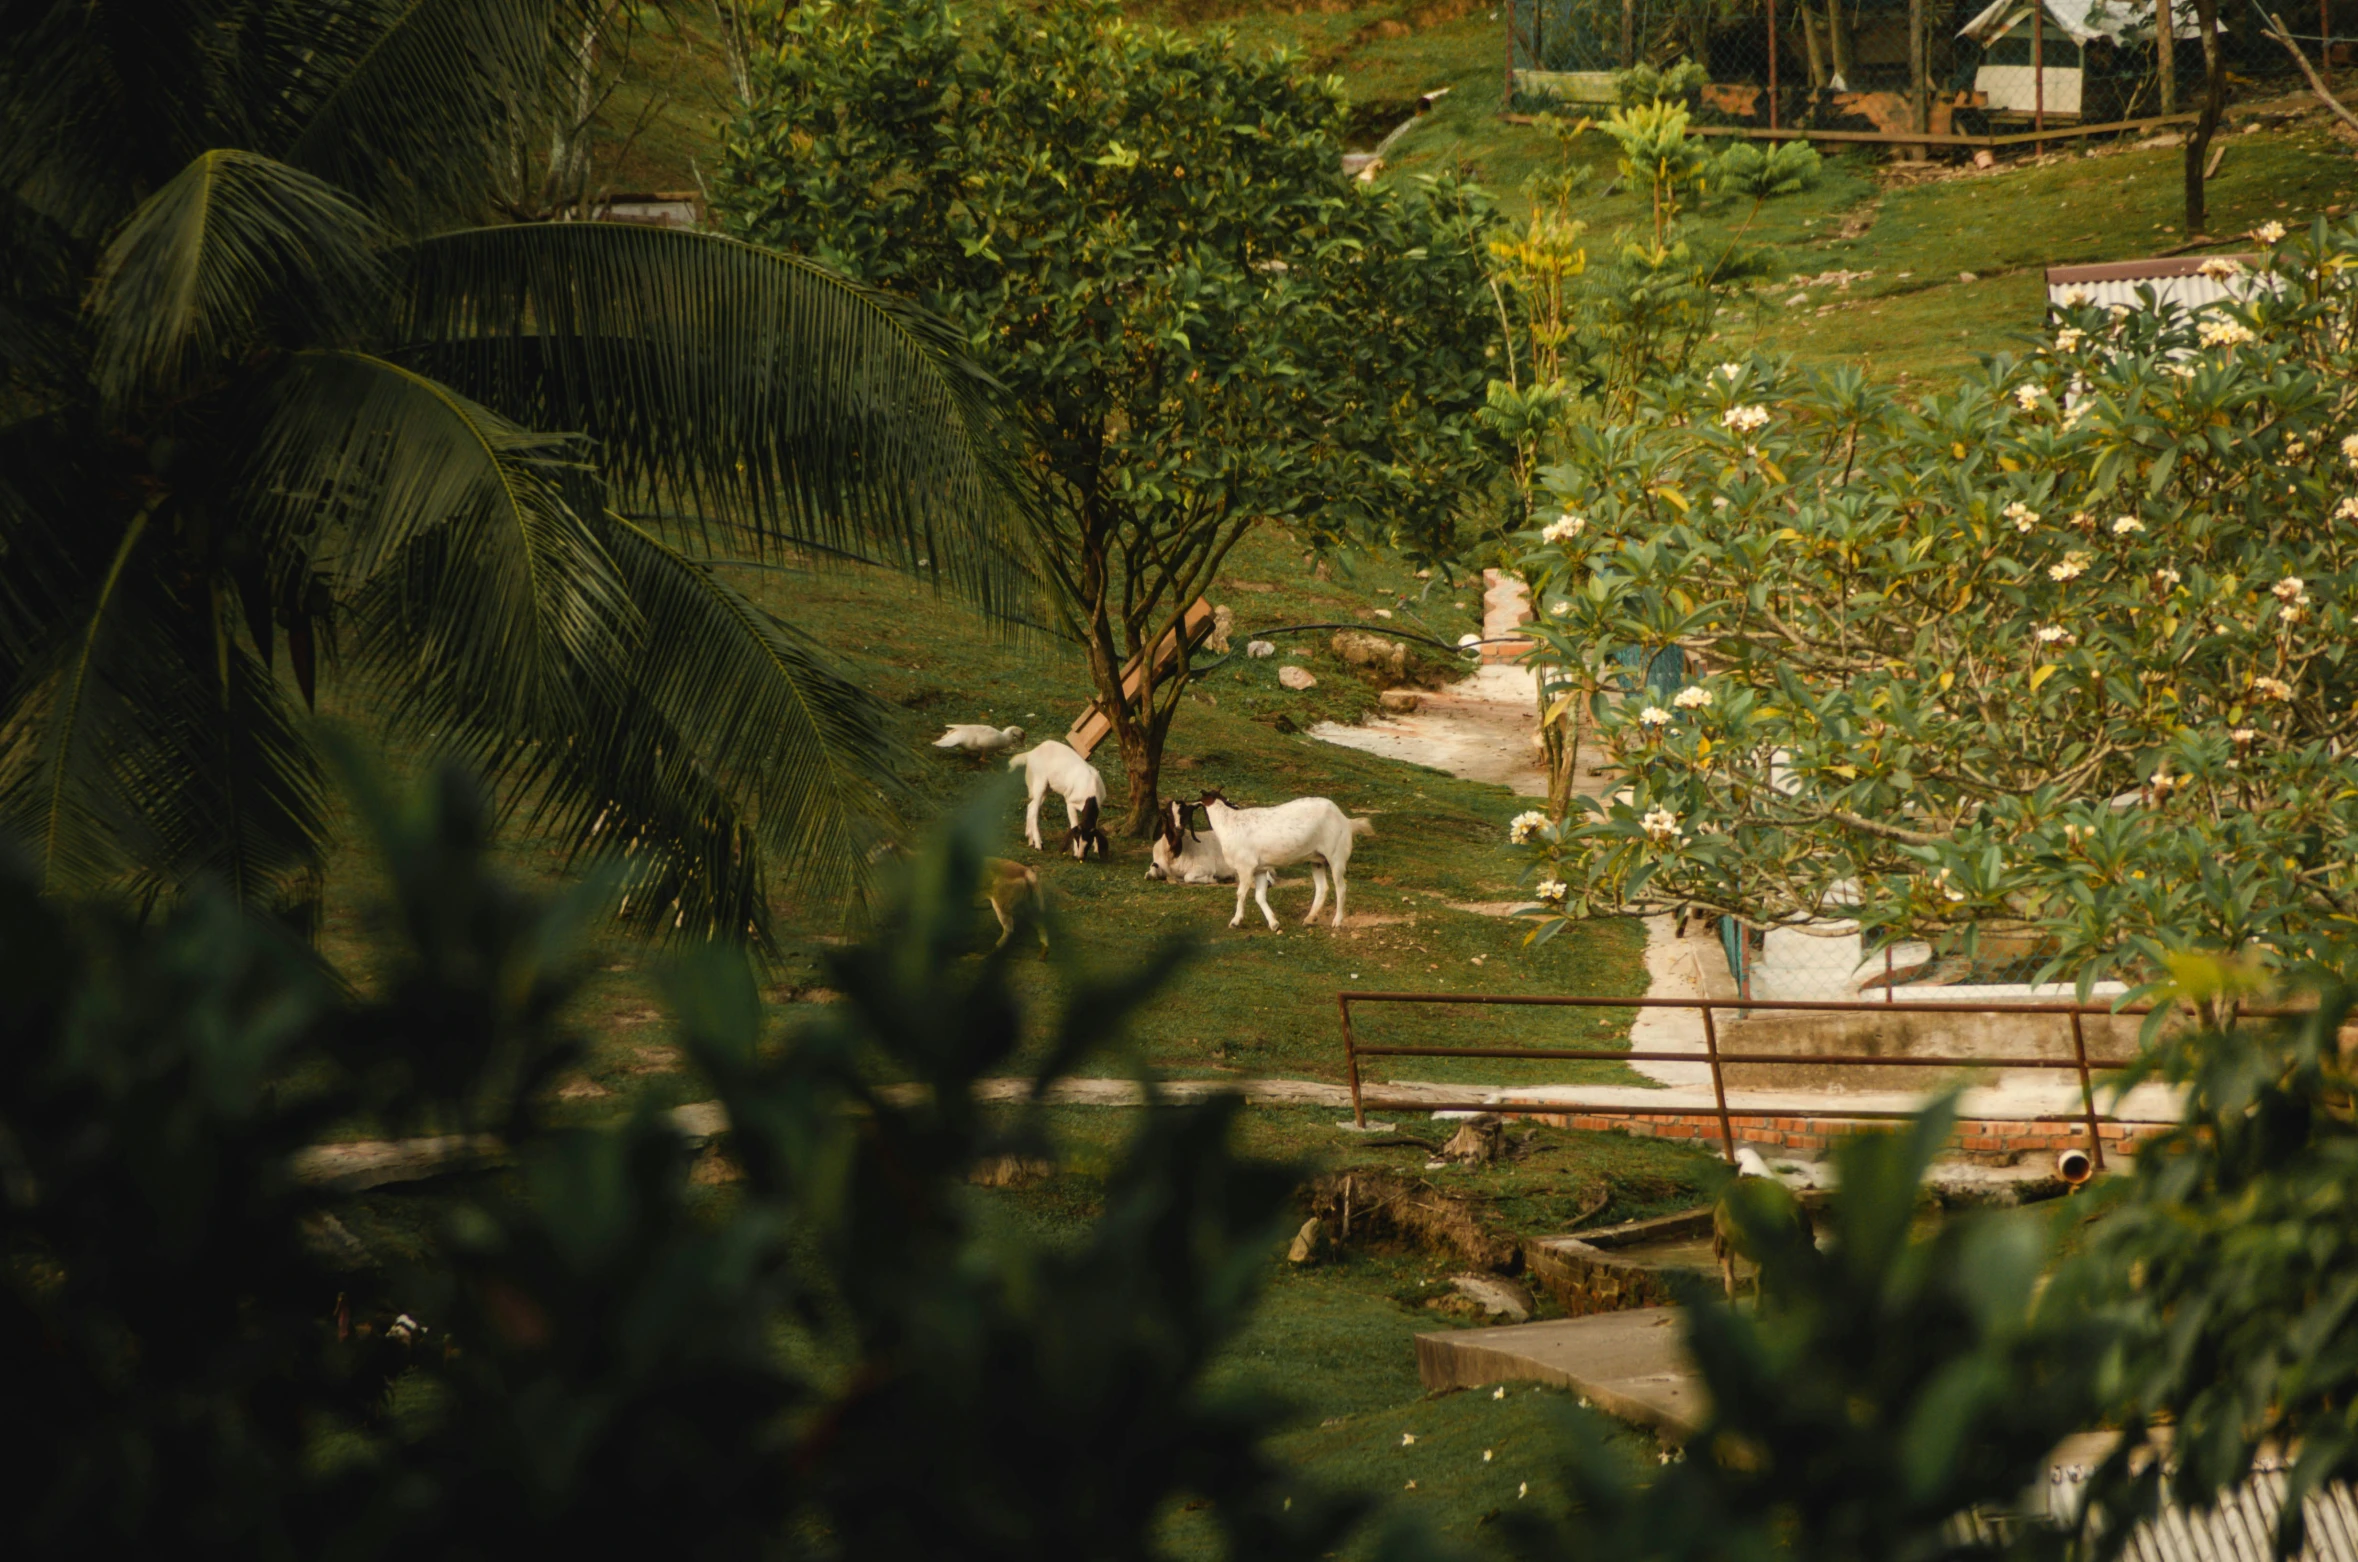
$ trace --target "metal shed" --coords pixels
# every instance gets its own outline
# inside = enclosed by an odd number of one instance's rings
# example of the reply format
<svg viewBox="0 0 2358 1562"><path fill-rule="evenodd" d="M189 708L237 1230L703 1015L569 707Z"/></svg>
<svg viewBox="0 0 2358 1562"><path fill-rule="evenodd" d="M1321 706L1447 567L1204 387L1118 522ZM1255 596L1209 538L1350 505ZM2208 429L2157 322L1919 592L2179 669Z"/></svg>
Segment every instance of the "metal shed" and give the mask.
<svg viewBox="0 0 2358 1562"><path fill-rule="evenodd" d="M2263 256L2248 253L2228 256L2150 258L2088 265L2048 267L2045 273L2049 313L2073 303L2141 308L2140 290L2150 289L2156 300L2190 312L2208 305L2247 299L2268 285L2266 273L2255 269L2266 262ZM2222 258L2238 262L2243 269L2227 279L2204 274L2203 265Z"/></svg>

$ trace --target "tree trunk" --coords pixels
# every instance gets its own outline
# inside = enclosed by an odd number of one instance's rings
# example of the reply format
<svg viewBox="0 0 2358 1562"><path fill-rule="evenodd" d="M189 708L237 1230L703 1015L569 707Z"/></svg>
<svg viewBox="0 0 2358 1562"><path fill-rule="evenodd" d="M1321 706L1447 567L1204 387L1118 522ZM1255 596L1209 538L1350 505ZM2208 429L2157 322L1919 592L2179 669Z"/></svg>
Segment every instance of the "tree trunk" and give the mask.
<svg viewBox="0 0 2358 1562"><path fill-rule="evenodd" d="M1828 0L1828 34L1833 76L1843 83L1844 90L1859 91L1853 45L1851 23L1844 0Z"/></svg>
<svg viewBox="0 0 2358 1562"><path fill-rule="evenodd" d="M2206 213L2204 164L2222 113L2227 82L2224 56L2218 41L2217 0L2195 0L2206 74L2206 88L2197 124L2186 144L2184 170L2186 236L2190 239L2204 228Z"/></svg>
<svg viewBox="0 0 2358 1562"><path fill-rule="evenodd" d="M725 61L734 91L741 104L750 104L752 97L747 26L740 0L713 0L716 19L721 36Z"/></svg>
<svg viewBox="0 0 2358 1562"><path fill-rule="evenodd" d="M1816 13L1806 6L1798 6L1797 11L1802 31L1811 90L1816 91L1827 86L1829 72L1825 60L1825 53L1820 36L1820 25Z"/></svg>
<svg viewBox="0 0 2358 1562"><path fill-rule="evenodd" d="M2165 114L2177 112L2177 87L2175 57L2174 0L2156 0L2156 69L2160 111Z"/></svg>

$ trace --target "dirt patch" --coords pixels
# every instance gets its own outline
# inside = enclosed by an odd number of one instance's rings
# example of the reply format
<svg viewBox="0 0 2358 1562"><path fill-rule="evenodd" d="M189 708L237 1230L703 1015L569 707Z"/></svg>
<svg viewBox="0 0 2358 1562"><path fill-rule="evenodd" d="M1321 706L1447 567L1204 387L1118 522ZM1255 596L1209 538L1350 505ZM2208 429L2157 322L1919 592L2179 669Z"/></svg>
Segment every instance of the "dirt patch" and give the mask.
<svg viewBox="0 0 2358 1562"><path fill-rule="evenodd" d="M1323 1176L1310 1185L1308 1207L1337 1245L1403 1246L1444 1253L1476 1268L1499 1273L1519 1273L1523 1268L1522 1244L1515 1235L1501 1228L1482 1197L1443 1190L1426 1179L1381 1168L1362 1167Z"/></svg>
<svg viewBox="0 0 2358 1562"><path fill-rule="evenodd" d="M1490 917L1507 917L1522 909L1535 906L1537 902L1525 901L1487 901L1465 903L1449 902L1447 908L1459 912Z"/></svg>

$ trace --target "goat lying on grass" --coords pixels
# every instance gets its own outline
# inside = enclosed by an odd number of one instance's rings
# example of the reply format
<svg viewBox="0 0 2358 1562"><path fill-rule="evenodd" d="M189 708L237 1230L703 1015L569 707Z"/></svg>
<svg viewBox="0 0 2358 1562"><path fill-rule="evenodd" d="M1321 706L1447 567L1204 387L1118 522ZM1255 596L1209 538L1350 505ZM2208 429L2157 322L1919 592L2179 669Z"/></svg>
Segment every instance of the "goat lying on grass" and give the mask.
<svg viewBox="0 0 2358 1562"><path fill-rule="evenodd" d="M1025 825L1027 843L1035 850L1043 849L1038 817L1045 796L1053 790L1065 803L1068 828L1079 824L1082 805L1089 800L1103 801L1106 794L1103 779L1083 756L1061 741L1046 740L1029 751L1012 756L1007 763L1011 771L1021 770L1026 777L1028 796Z"/></svg>
<svg viewBox="0 0 2358 1562"><path fill-rule="evenodd" d="M1271 930L1278 930L1279 922L1269 905L1266 891L1278 868L1308 862L1314 885L1313 900L1304 925L1315 919L1326 897L1328 875L1332 874L1335 905L1332 925L1341 928L1345 913L1345 873L1356 835L1373 832L1369 819L1348 817L1328 798L1303 798L1270 808L1237 809L1218 790L1207 790L1200 799L1223 854L1238 881L1237 903L1230 927L1242 925L1249 893L1256 900Z"/></svg>
<svg viewBox="0 0 2358 1562"><path fill-rule="evenodd" d="M1232 880L1237 876L1229 866L1216 835L1198 832L1190 826L1193 805L1172 798L1164 803L1146 877L1153 880L1191 884L1208 884Z"/></svg>
<svg viewBox="0 0 2358 1562"><path fill-rule="evenodd" d="M996 948L1004 946L1014 930L1018 910L1028 900L1034 913L1034 924L1043 952L1049 948L1049 940L1044 920L1045 898L1037 871L1029 866L1002 858L986 858L983 863L977 898L991 908L1002 929Z"/></svg>

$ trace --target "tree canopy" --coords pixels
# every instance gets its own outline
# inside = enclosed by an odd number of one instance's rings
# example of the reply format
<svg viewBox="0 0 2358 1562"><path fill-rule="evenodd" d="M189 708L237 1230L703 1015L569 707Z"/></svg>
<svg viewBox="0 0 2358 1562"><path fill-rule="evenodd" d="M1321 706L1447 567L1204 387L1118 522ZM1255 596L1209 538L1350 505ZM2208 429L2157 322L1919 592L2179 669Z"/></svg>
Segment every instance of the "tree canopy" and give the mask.
<svg viewBox="0 0 2358 1562"><path fill-rule="evenodd" d="M497 167L535 127L572 45L605 9L558 0L441 4L220 0L156 9L10 0L0 10L0 458L0 819L33 849L51 892L169 897L210 876L257 904L313 908L328 826L308 706L326 682L351 709L473 764L575 857L626 863L630 915L645 929L760 937L779 870L824 893L855 877L888 757L875 706L811 645L697 560L709 542L845 554L932 571L987 601L1012 582L991 476L989 391L938 329L906 306L809 263L715 237L579 223L489 226Z"/></svg>
<svg viewBox="0 0 2358 1562"><path fill-rule="evenodd" d="M755 23L768 45L752 61L753 102L734 127L714 199L733 233L819 257L955 322L970 353L1008 386L1023 413L1036 568L1087 653L1100 700L1114 710L1135 826L1153 814L1157 763L1182 681L1151 687L1134 717L1117 694L1122 663L1162 636L1210 584L1244 529L1267 520L1296 522L1311 539L1353 530L1429 552L1447 546L1454 508L1489 458L1473 424L1497 347L1497 313L1483 270L1487 207L1475 190L1437 183L1399 189L1350 182L1340 169L1341 93L1289 53L1249 54L1220 32L1191 37L1128 25L1108 0L1038 9L995 8L971 20L944 0L891 0L855 8L826 3L765 8Z"/></svg>
<svg viewBox="0 0 2358 1562"><path fill-rule="evenodd" d="M1556 503L1528 538L1551 680L1593 706L1600 737L1628 787L1526 835L1546 901L1566 914L1691 905L1765 924L1856 917L1874 938L1961 943L1994 928L2034 933L2052 971L2157 979L2171 950L2208 947L2290 964L2345 939L2358 905L2358 815L2346 775L2358 732L2348 656L2358 556L2358 405L2350 333L2358 308L2358 229L2320 224L2274 248L2246 302L2189 319L2170 310L2067 308L2041 349L1911 402L1846 370L1811 376L1755 359L1661 385L1633 424L1580 430L1545 481ZM1616 651L1683 651L1693 686L1649 690Z"/></svg>

